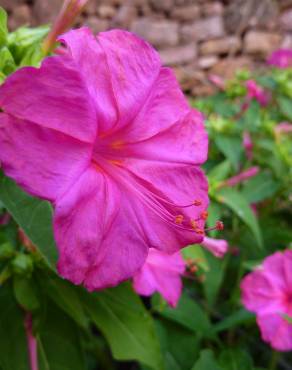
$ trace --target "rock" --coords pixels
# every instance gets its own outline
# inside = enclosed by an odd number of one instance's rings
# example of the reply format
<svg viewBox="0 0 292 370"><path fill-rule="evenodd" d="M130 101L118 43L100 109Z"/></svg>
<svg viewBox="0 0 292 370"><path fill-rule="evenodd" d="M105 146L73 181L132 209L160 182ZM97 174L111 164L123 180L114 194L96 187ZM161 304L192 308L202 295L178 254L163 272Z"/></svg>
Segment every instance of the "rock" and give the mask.
<svg viewBox="0 0 292 370"><path fill-rule="evenodd" d="M291 34L286 34L283 39L282 41L281 48L287 48L292 49L292 34L290 33Z"/></svg>
<svg viewBox="0 0 292 370"><path fill-rule="evenodd" d="M112 23L115 27L125 28L129 28L132 22L133 22L137 15L137 10L135 6L125 4L121 6L117 12L116 16L113 18Z"/></svg>
<svg viewBox="0 0 292 370"><path fill-rule="evenodd" d="M35 0L33 8L33 12L34 22L37 25L54 21L60 10L62 6L62 3L58 0Z"/></svg>
<svg viewBox="0 0 292 370"><path fill-rule="evenodd" d="M179 81L181 88L185 91L189 91L195 86L203 81L204 81L205 77L204 72L198 70L194 64L189 64L191 65L184 66L174 67L174 72L178 81Z"/></svg>
<svg viewBox="0 0 292 370"><path fill-rule="evenodd" d="M286 31L292 31L292 9L290 9L286 11L281 15L280 20L281 27Z"/></svg>
<svg viewBox="0 0 292 370"><path fill-rule="evenodd" d="M222 15L224 11L224 8L222 3L218 1L215 1L215 2L203 4L202 7L202 11L203 15L207 16Z"/></svg>
<svg viewBox="0 0 292 370"><path fill-rule="evenodd" d="M97 9L97 13L100 18L106 19L110 19L114 16L116 12L115 7L108 5L100 5Z"/></svg>
<svg viewBox="0 0 292 370"><path fill-rule="evenodd" d="M11 11L17 6L25 2L23 1L25 0L0 0L0 6L2 7L7 11Z"/></svg>
<svg viewBox="0 0 292 370"><path fill-rule="evenodd" d="M151 4L154 10L159 11L168 11L172 9L174 4L174 0L151 0Z"/></svg>
<svg viewBox="0 0 292 370"><path fill-rule="evenodd" d="M251 30L245 35L244 40L244 49L246 53L251 54L258 54L264 56L269 55L272 51L276 49L280 46L282 37L280 34L276 33L260 31Z"/></svg>
<svg viewBox="0 0 292 370"><path fill-rule="evenodd" d="M185 64L191 62L195 60L197 56L197 50L196 45L195 43L191 43L191 44L164 49L160 51L160 54L163 64L168 65L178 65Z"/></svg>
<svg viewBox="0 0 292 370"><path fill-rule="evenodd" d="M223 37L225 34L224 26L222 17L218 16L215 16L193 22L192 24L184 25L181 29L181 36L184 41L192 41L196 40L201 41L206 40L212 38L216 38Z"/></svg>
<svg viewBox="0 0 292 370"><path fill-rule="evenodd" d="M8 19L8 24L10 29L15 29L21 26L25 25L29 25L31 21L31 11L30 7L26 4L21 4L23 5L16 6L13 10L12 17L11 15Z"/></svg>
<svg viewBox="0 0 292 370"><path fill-rule="evenodd" d="M224 59L223 59L219 61L212 67L211 72L213 74L220 76L225 79L230 79L234 77L236 72L239 70L244 69L252 69L252 64L253 66L252 60L247 57L234 57L236 58Z"/></svg>
<svg viewBox="0 0 292 370"><path fill-rule="evenodd" d="M236 52L240 50L241 48L241 39L238 37L234 36L230 36L221 39L211 40L203 42L200 46L199 53L202 55L212 55L217 54L215 55L225 54L229 52L230 51Z"/></svg>
<svg viewBox="0 0 292 370"><path fill-rule="evenodd" d="M218 61L219 60L218 57L213 55L214 56L208 56L199 58L198 63L199 68L204 69L209 69L215 65Z"/></svg>
<svg viewBox="0 0 292 370"><path fill-rule="evenodd" d="M163 20L160 21L147 18L140 18L133 22L131 27L131 31L139 35L144 38L157 47L166 46L174 46L178 44L179 39L178 28L178 24L175 22Z"/></svg>
<svg viewBox="0 0 292 370"><path fill-rule="evenodd" d="M191 21L197 19L200 15L200 9L198 5L191 5L187 6L179 7L174 7L171 13L171 17L176 19L180 21Z"/></svg>
<svg viewBox="0 0 292 370"><path fill-rule="evenodd" d="M203 97L208 96L214 93L214 87L209 84L205 82L204 83L198 84L191 90L191 95L195 97ZM206 76L205 79L206 81Z"/></svg>
<svg viewBox="0 0 292 370"><path fill-rule="evenodd" d="M104 19L100 19L94 16L90 16L92 17L88 17L84 24L90 28L94 34L108 30L110 27L109 21Z"/></svg>

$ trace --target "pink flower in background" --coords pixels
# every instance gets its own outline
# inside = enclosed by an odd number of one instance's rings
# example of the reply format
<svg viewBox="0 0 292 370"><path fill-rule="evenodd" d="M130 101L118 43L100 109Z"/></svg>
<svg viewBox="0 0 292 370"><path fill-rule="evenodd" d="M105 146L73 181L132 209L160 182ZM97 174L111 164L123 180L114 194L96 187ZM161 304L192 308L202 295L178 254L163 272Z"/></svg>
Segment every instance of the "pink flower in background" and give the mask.
<svg viewBox="0 0 292 370"><path fill-rule="evenodd" d="M284 314L292 318L292 250L287 250L284 252L277 252L265 259L262 266L253 272L248 274L241 282L242 297L242 301L244 305L248 310L256 313L257 318L257 322L259 326L263 340L267 342L275 349L281 351L287 351L292 350L292 325L284 318Z"/></svg>
<svg viewBox="0 0 292 370"><path fill-rule="evenodd" d="M214 74L210 74L208 77L208 80L215 86L220 90L223 91L225 90L225 83L222 77Z"/></svg>
<svg viewBox="0 0 292 370"><path fill-rule="evenodd" d="M227 186L232 187L247 180L252 177L253 177L259 173L260 168L258 166L254 166L249 168L248 169L241 172L239 174L232 177L224 181L221 186Z"/></svg>
<svg viewBox="0 0 292 370"><path fill-rule="evenodd" d="M244 146L246 156L248 160L252 160L253 156L253 143L249 132L247 131L246 130L243 134L243 148Z"/></svg>
<svg viewBox="0 0 292 370"><path fill-rule="evenodd" d="M149 296L158 291L163 297L172 307L176 307L182 291L182 285L181 276L185 271L186 265L180 254L180 252L170 255L152 248L150 248L148 256L144 265L133 278L133 283L134 289L139 295Z"/></svg>
<svg viewBox="0 0 292 370"><path fill-rule="evenodd" d="M256 99L261 106L266 106L269 102L270 99L268 93L264 91L262 87L257 84L254 80L249 80L247 82L246 80L247 93L247 97L250 99Z"/></svg>
<svg viewBox="0 0 292 370"><path fill-rule="evenodd" d="M211 252L214 256L219 258L223 258L226 253L228 249L228 243L226 240L222 239L213 239L215 238L204 237L204 239L202 243L201 244L204 248Z"/></svg>
<svg viewBox="0 0 292 370"><path fill-rule="evenodd" d="M274 130L277 136L278 135L279 135L283 133L292 133L292 124L288 122L282 122L278 124L274 129Z"/></svg>
<svg viewBox="0 0 292 370"><path fill-rule="evenodd" d="M189 106L180 89L172 71L161 66L159 55L150 45L134 35L125 31L116 30L99 34L96 39L86 27L66 34L61 38L67 47L67 53L45 59L40 68L25 67L12 74L0 88L0 159L5 173L31 194L50 201L54 207L54 233L59 251L58 271L64 277L76 284L84 284L87 289L92 290L113 286L133 276L143 265L151 247L173 254L184 246L202 241L208 203L208 188L206 179L200 167L207 157L208 140L201 114Z"/></svg>
<svg viewBox="0 0 292 370"><path fill-rule="evenodd" d="M269 64L276 67L284 69L285 68L292 67L292 49L288 49L282 48L284 49L279 49L273 52L269 58L267 62Z"/></svg>

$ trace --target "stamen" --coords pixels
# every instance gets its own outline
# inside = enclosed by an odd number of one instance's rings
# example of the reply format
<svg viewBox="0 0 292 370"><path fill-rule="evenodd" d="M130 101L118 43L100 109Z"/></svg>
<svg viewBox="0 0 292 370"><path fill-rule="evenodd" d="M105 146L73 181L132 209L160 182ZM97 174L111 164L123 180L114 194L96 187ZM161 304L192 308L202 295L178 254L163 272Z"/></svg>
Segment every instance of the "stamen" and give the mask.
<svg viewBox="0 0 292 370"><path fill-rule="evenodd" d="M191 219L190 222L191 227L194 229L196 229L198 226L198 224L195 220Z"/></svg>
<svg viewBox="0 0 292 370"><path fill-rule="evenodd" d="M220 231L224 230L224 225L222 221L216 221L215 225L216 226L205 229L205 232L210 232L208 231L216 230Z"/></svg>
<svg viewBox="0 0 292 370"><path fill-rule="evenodd" d="M202 201L198 200L194 200L193 205L196 206L201 206L202 205Z"/></svg>

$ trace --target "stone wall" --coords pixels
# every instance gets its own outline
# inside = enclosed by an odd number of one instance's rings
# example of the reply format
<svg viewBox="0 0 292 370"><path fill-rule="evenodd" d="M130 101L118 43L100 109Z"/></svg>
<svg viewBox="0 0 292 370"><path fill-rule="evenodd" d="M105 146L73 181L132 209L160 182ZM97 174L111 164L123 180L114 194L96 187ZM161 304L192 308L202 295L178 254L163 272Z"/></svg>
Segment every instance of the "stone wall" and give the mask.
<svg viewBox="0 0 292 370"><path fill-rule="evenodd" d="M251 68L263 66L266 58L273 50L282 47L292 47L292 0L227 0L223 1L207 0L90 0L85 10L77 21L77 25L85 24L91 27L95 33L113 28L123 28L133 31L149 41L158 49L165 64L174 67L178 78L184 90L195 96L209 94L213 88L207 77L210 74L217 74L225 78L231 77L238 68L246 67ZM62 0L0 0L0 4L10 13L9 26L13 29L23 24L36 25L49 22L53 20L62 4Z"/></svg>

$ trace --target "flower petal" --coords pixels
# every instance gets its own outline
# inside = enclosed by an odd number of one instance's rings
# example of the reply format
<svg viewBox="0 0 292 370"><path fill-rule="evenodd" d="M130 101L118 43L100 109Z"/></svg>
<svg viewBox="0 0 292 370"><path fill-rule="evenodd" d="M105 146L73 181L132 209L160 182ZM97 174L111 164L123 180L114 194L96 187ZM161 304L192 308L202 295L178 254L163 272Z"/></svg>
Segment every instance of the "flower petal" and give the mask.
<svg viewBox="0 0 292 370"><path fill-rule="evenodd" d="M203 239L203 235L196 233L192 228L191 219L198 219L197 224L199 229L204 229L205 220L201 216L208 206L208 186L207 181L201 169L195 166L183 165L176 165L172 164L147 161L138 161L133 160L131 163L127 161L125 166L122 165L121 184L131 189L132 195L140 199L140 209L144 204L144 217L142 220L145 231L149 239L149 247L153 247L169 253L173 253L190 244L197 243L201 243ZM174 218L179 215L182 215L184 219L183 225L177 225ZM202 204L198 206L192 205L195 200L199 200ZM188 207L180 207L183 205L191 205Z"/></svg>
<svg viewBox="0 0 292 370"><path fill-rule="evenodd" d="M28 67L21 68L10 76L0 88L0 107L7 113L19 118L31 121L43 127L51 128L86 142L92 142L96 135L97 122L96 121L96 112L91 101L85 85L78 70L68 55L63 56L49 57L44 60L40 68Z"/></svg>
<svg viewBox="0 0 292 370"><path fill-rule="evenodd" d="M151 248L148 255L146 262L138 273L133 278L134 287L135 291L139 294L148 296L154 293L154 291L158 291L172 307L175 307L181 294L182 288L181 275L185 270L185 264L179 252L171 255L170 255Z"/></svg>
<svg viewBox="0 0 292 370"><path fill-rule="evenodd" d="M259 315L257 318L257 323L260 328L263 340L269 343L275 350L282 351L292 351L292 325L289 323L277 313L273 313L275 314Z"/></svg>
<svg viewBox="0 0 292 370"><path fill-rule="evenodd" d="M28 192L34 195L53 201L64 193L76 180L88 165L90 158L91 150L91 146L64 134L60 132L46 128L25 120L19 119L1 112L0 117L0 140L1 144L0 157L0 161L6 175L12 178Z"/></svg>
<svg viewBox="0 0 292 370"><path fill-rule="evenodd" d="M260 314L264 314L278 312L284 312L282 301L282 293L265 274L263 271L257 270L247 275L241 282L242 297L242 301L245 307L249 310L256 313Z"/></svg>
<svg viewBox="0 0 292 370"><path fill-rule="evenodd" d="M121 193L117 185L103 172L92 166L83 174L75 185L56 205L54 224L55 235L60 254L58 265L59 274L77 284L83 283L88 290L94 290L116 285L122 281L129 278L144 264L148 251L148 244L140 224L139 206L133 207L135 200L126 193Z"/></svg>
<svg viewBox="0 0 292 370"><path fill-rule="evenodd" d="M85 80L90 94L93 98L98 111L99 125L99 132L101 135L113 129L117 129L129 122L135 117L151 91L152 86L159 72L161 65L159 56L152 46L135 35L126 31L116 30L100 33L96 39L88 28L81 28L81 29L68 32L60 38L67 46L74 61L79 68Z"/></svg>

